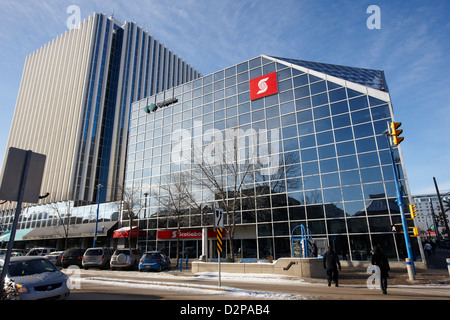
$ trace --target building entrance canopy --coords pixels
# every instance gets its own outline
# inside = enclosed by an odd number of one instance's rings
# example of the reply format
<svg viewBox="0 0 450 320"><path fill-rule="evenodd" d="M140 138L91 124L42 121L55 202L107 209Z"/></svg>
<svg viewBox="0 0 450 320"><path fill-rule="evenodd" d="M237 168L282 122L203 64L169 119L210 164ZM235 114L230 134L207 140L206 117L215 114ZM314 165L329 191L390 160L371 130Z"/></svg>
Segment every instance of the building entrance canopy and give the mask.
<svg viewBox="0 0 450 320"><path fill-rule="evenodd" d="M113 238L128 238L130 233L130 227L123 227L121 228L116 230L113 234ZM135 226L137 227L132 227L131 236L131 238L143 237L147 236L146 235L145 231L139 229L139 227Z"/></svg>

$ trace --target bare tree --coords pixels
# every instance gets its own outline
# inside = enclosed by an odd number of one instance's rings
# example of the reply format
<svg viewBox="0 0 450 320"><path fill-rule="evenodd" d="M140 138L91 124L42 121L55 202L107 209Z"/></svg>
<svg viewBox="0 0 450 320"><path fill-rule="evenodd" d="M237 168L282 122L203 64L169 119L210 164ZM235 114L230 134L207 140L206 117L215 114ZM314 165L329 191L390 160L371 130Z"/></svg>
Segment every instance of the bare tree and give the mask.
<svg viewBox="0 0 450 320"><path fill-rule="evenodd" d="M245 184L253 182L254 171L255 167L251 158L255 156L252 143L248 149L243 148L242 141L246 136L239 136L240 131L226 130L224 140L221 134L213 134L213 141L210 146L205 148L206 153L194 148L192 154L196 168L193 170L195 182L209 190L213 196L214 200L219 202L219 206L224 210L226 219L224 227L227 231L232 260L234 260L234 238L236 226L236 216L240 209L241 192Z"/></svg>
<svg viewBox="0 0 450 320"><path fill-rule="evenodd" d="M128 242L130 249L131 247L132 231L134 220L138 218L141 212L144 208L144 206L141 195L141 189L135 189L127 187L120 187L121 193L121 201L117 204L119 212L122 210L122 220L129 220L129 227ZM138 244L136 240L136 248Z"/></svg>
<svg viewBox="0 0 450 320"><path fill-rule="evenodd" d="M232 260L234 260L234 240L237 215L240 211L241 202L248 208L255 204L257 208L270 208L270 200L259 196L285 192L289 188L298 188L301 184L298 179L285 179L300 175L298 166L294 166L295 160L293 154L275 157L264 164L251 157L256 157L256 150L250 137L250 143L247 148L243 148L242 137L238 135L230 136L225 141L228 146L227 151L223 153L220 147L221 140L216 146L218 150L214 150L213 159L201 158L202 152L194 152L194 161L197 170L193 170L196 182L210 191L213 195L215 201L219 200L219 206L223 208L226 216L225 226L228 236ZM275 149L271 151L276 153Z"/></svg>
<svg viewBox="0 0 450 320"><path fill-rule="evenodd" d="M58 223L63 227L64 235L64 250L66 250L68 246L69 231L70 229L72 210L74 206L74 204L72 200L65 200L67 201L53 202L49 205L50 207L54 212L57 218Z"/></svg>
<svg viewBox="0 0 450 320"><path fill-rule="evenodd" d="M189 219L189 202L192 198L190 184L191 183L189 174L185 172L177 172L169 175L165 175L161 177L159 185L159 190L152 190L151 195L158 200L159 207L162 207L169 217L174 217L177 225L177 238L176 255L177 267L179 262L179 250L181 226Z"/></svg>

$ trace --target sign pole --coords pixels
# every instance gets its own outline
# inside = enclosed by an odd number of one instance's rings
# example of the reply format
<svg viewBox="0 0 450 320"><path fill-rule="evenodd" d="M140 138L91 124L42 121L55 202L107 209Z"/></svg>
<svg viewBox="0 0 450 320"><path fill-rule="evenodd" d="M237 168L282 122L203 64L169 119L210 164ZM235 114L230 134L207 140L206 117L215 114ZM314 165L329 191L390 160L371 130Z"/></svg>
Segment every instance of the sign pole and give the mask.
<svg viewBox="0 0 450 320"><path fill-rule="evenodd" d="M0 298L1 300L3 291L5 278L8 271L11 254L14 244L15 236L19 219L21 213L22 207L23 197L25 190L26 183L31 160L32 151L26 151L26 158L21 179L19 192L17 204L14 218L12 227L10 233L10 238L8 243L7 250L4 260L4 263L1 275L0 282Z"/></svg>
<svg viewBox="0 0 450 320"><path fill-rule="evenodd" d="M217 236L217 244L218 262L218 279L219 287L221 287L221 261L222 243L222 228L216 228Z"/></svg>
<svg viewBox="0 0 450 320"><path fill-rule="evenodd" d="M218 277L219 287L221 287L221 254L223 245L222 238L222 232L224 225L223 220L224 222L223 215L223 209L217 208L216 207L214 215L215 221L214 225L217 235L217 242L218 264Z"/></svg>

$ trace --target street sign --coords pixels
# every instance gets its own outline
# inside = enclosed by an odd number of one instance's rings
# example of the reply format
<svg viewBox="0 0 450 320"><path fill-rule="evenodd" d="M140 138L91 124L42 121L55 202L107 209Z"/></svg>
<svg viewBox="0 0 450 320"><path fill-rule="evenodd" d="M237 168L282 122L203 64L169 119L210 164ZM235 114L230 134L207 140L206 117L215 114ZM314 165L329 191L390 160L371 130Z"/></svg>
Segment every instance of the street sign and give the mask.
<svg viewBox="0 0 450 320"><path fill-rule="evenodd" d="M23 190L21 201L29 203L37 203L39 200L39 196L44 169L46 156L44 155L12 147L10 147L8 152L7 159L3 172L3 176L0 188L0 200L19 201L19 196L22 186ZM22 179L27 158L27 157L29 155L29 160L27 170L27 174L24 181L20 180Z"/></svg>
<svg viewBox="0 0 450 320"><path fill-rule="evenodd" d="M223 228L224 226L224 224L223 209L219 208L216 208L215 211L214 217L215 225L215 229L219 228Z"/></svg>
<svg viewBox="0 0 450 320"><path fill-rule="evenodd" d="M218 228L216 229L217 235L217 250L219 254L220 252L221 254L223 245L222 236L222 228Z"/></svg>

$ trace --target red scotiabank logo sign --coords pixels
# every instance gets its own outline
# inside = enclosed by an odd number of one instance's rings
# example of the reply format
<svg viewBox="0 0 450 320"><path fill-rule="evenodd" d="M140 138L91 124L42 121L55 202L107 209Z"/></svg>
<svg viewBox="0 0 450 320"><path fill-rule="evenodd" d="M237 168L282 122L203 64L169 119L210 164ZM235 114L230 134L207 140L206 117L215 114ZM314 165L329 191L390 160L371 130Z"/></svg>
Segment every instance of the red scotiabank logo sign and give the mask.
<svg viewBox="0 0 450 320"><path fill-rule="evenodd" d="M194 230L180 230L179 234L179 238L182 239L195 239L202 238L202 230L200 229L196 229ZM177 231L175 230L161 230L157 231L157 238L160 239L176 239L177 237ZM216 238L216 233L213 229L209 229L208 228L207 233L208 238ZM225 236L225 230L222 230L222 235Z"/></svg>
<svg viewBox="0 0 450 320"><path fill-rule="evenodd" d="M250 80L250 96L251 100L259 99L260 98L274 94L278 92L277 83L277 79L276 72L275 72L256 78Z"/></svg>

